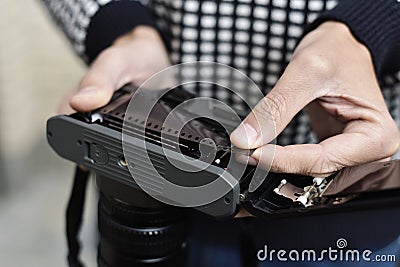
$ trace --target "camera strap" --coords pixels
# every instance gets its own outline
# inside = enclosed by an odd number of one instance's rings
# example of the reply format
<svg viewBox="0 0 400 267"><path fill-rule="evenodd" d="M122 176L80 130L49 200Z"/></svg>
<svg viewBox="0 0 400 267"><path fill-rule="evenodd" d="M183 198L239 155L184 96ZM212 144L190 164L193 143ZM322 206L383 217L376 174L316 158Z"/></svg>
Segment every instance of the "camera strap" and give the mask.
<svg viewBox="0 0 400 267"><path fill-rule="evenodd" d="M79 259L80 248L81 246L79 241L78 236L82 222L82 218L84 206L87 183L90 172L81 168L77 165L75 172L73 187L70 196L66 212L66 230L68 246L68 262L70 267L84 267L83 263Z"/></svg>

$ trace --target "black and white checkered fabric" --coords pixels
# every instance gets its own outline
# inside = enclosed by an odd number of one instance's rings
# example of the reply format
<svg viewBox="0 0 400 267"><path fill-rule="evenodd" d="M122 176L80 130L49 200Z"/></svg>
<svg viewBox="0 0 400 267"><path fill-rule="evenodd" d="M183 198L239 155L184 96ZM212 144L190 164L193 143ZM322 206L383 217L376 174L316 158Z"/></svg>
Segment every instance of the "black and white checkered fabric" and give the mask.
<svg viewBox="0 0 400 267"><path fill-rule="evenodd" d="M200 61L212 61L228 65L239 70L250 77L265 93L269 92L279 78L288 62L305 26L317 18L318 14L335 6L338 1L334 0L237 0L233 1L223 0L216 1L212 0L150 0L141 2L147 6L153 15L159 28L170 36L171 58L173 63ZM64 14L58 20L71 40L77 52L82 56L85 49L84 45L85 31L89 23L90 19L101 6L107 4L111 0L79 0L57 1L45 0L53 14ZM311 132L307 117L302 111L278 138L278 143L283 144L316 142ZM400 75L385 78L382 84L382 89L392 115L400 126ZM213 87L205 86L199 91L199 95L216 97L231 104L235 104L236 99L225 92L214 92Z"/></svg>

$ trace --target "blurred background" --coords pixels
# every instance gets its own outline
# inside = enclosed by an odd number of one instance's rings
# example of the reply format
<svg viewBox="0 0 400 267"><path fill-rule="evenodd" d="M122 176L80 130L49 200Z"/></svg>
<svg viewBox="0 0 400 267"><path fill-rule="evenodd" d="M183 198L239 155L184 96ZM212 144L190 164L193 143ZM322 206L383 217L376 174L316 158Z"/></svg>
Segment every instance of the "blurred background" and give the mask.
<svg viewBox="0 0 400 267"><path fill-rule="evenodd" d="M45 137L45 124L47 119L56 113L59 102L67 92L74 89L85 69L84 65L74 54L67 41L52 22L41 2L36 0L4 1L0 2L0 165L0 266L66 266L66 243L64 235L64 217L66 204L70 191L74 166L70 163L58 157L48 146ZM85 241L83 257L88 266L94 266L96 235L95 194L91 185L85 215L85 226L82 234Z"/></svg>

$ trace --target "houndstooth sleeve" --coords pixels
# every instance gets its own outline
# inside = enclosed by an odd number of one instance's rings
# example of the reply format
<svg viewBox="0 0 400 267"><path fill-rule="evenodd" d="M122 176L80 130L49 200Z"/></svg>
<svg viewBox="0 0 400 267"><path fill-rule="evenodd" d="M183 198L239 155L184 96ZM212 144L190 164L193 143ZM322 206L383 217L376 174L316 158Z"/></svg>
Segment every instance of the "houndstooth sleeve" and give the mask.
<svg viewBox="0 0 400 267"><path fill-rule="evenodd" d="M314 22L309 30L313 29L326 20L335 20L345 23L349 27L356 38L368 48L371 53L374 63L376 73L378 77L387 74L393 73L400 70L400 0L347 0L345 1L340 1L338 5L333 9L325 12Z"/></svg>
<svg viewBox="0 0 400 267"><path fill-rule="evenodd" d="M155 27L154 21L146 6L140 0L118 0L114 1L110 0L42 0L53 18L64 32L72 44L74 49L80 57L88 63L92 62L100 52L112 44L115 39L139 25L149 25Z"/></svg>

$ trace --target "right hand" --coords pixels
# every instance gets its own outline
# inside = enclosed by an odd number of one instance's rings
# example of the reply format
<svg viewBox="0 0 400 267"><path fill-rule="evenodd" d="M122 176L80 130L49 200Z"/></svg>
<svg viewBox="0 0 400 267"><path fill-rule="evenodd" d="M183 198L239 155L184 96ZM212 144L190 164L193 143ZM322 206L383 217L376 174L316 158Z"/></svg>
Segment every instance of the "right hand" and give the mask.
<svg viewBox="0 0 400 267"><path fill-rule="evenodd" d="M71 108L77 111L83 112L87 112L105 105L109 102L115 90L128 83L139 85L152 75L171 65L170 63L167 51L159 34L155 29L147 26L138 26L132 31L122 36L115 41L113 45L101 52L92 64L87 72L82 79L77 90L69 94L61 104L59 108L59 113L67 114L72 112Z"/></svg>

